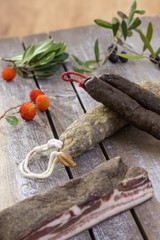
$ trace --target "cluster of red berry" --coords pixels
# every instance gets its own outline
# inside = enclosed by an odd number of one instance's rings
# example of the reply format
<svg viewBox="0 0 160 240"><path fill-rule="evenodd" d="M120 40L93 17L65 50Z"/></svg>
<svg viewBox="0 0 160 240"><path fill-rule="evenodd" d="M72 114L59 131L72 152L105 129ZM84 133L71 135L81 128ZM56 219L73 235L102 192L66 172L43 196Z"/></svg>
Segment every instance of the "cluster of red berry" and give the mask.
<svg viewBox="0 0 160 240"><path fill-rule="evenodd" d="M25 120L31 120L35 117L36 113L36 108L41 111L43 111L47 110L50 104L49 98L44 94L42 90L38 89L35 89L30 92L30 99L35 103L30 102L26 102L22 103L19 110L21 117ZM36 107L35 105L36 103Z"/></svg>
<svg viewBox="0 0 160 240"><path fill-rule="evenodd" d="M22 103L19 110L20 116L25 120L31 120L35 117L36 113L36 108L41 111L43 111L47 110L50 104L49 98L45 95L43 91L39 89L35 89L30 92L30 99L32 102L27 101L27 102ZM16 75L16 71L11 67L7 67L5 68L4 68L1 74L2 78L7 81L11 81Z"/></svg>

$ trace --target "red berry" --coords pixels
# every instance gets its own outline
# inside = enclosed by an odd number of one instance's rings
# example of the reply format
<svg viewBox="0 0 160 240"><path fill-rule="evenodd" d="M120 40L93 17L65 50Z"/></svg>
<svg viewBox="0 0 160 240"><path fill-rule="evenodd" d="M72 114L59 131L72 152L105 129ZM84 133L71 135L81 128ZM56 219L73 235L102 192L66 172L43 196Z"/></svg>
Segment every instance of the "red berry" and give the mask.
<svg viewBox="0 0 160 240"><path fill-rule="evenodd" d="M47 110L50 104L49 98L45 95L40 95L36 98L36 102L37 108L38 110L43 111Z"/></svg>
<svg viewBox="0 0 160 240"><path fill-rule="evenodd" d="M21 104L19 111L21 116L24 120L31 120L35 117L36 113L36 109L34 104L30 102L23 102L25 103Z"/></svg>
<svg viewBox="0 0 160 240"><path fill-rule="evenodd" d="M1 73L2 78L7 81L11 81L16 75L16 71L11 67L6 67L6 69L5 67Z"/></svg>
<svg viewBox="0 0 160 240"><path fill-rule="evenodd" d="M31 101L34 101L35 102L37 97L40 95L44 95L43 91L39 89L35 89L30 92L30 97Z"/></svg>

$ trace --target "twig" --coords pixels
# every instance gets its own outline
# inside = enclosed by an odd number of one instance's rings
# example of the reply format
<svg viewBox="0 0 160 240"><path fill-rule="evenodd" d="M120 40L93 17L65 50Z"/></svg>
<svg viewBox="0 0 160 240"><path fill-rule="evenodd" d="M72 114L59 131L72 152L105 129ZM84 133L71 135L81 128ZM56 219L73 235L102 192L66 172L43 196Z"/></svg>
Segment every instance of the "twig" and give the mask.
<svg viewBox="0 0 160 240"><path fill-rule="evenodd" d="M2 61L4 61L14 63L14 61L9 59L1 58L0 59Z"/></svg>
<svg viewBox="0 0 160 240"><path fill-rule="evenodd" d="M0 116L0 120L5 116L7 112L8 112L21 106L22 105L17 105L19 106L13 107L5 111L3 115Z"/></svg>

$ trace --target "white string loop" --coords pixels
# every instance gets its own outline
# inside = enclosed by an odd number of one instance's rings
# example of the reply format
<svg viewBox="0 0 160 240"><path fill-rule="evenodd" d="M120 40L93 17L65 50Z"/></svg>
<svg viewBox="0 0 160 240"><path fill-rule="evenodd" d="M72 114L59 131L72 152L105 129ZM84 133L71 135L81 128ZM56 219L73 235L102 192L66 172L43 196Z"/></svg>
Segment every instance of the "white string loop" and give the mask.
<svg viewBox="0 0 160 240"><path fill-rule="evenodd" d="M60 140L54 139L52 139L48 141L47 144L45 144L41 146L37 146L27 154L26 158L20 163L19 168L19 169L23 176L30 178L34 178L43 179L49 177L52 173L58 160L57 156L63 153L61 152L56 151L56 149L62 148L63 144ZM42 153L52 148L56 148L55 149L50 155L47 170L41 173L40 174L31 172L28 166L31 159L32 158L37 154L43 155L42 154Z"/></svg>

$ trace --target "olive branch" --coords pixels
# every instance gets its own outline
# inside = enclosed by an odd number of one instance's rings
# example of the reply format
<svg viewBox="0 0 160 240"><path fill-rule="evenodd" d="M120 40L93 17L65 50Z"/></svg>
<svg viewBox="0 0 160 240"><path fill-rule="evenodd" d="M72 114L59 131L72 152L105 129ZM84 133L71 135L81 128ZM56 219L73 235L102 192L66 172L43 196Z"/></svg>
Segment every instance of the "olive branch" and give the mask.
<svg viewBox="0 0 160 240"><path fill-rule="evenodd" d="M113 17L111 22L106 21L101 19L95 19L94 22L99 26L105 28L110 29L112 34L112 47L113 48L109 47L104 59L100 59L99 48L99 42L97 38L94 44L94 51L95 59L91 60L83 61L74 55L72 55L73 59L80 67L73 65L73 70L80 73L87 74L91 73L97 70L100 65L104 65L108 61L110 54L115 53L121 58L132 59L139 59L148 58L156 64L159 60L158 54L160 54L160 46L155 52L150 43L153 35L153 27L152 22L148 22L147 31L145 35L141 29L140 30L141 21L139 17L135 17L135 15L142 15L146 12L143 10L137 10L137 4L134 0L127 12L129 12L128 14L121 11L117 11L117 17ZM133 36L133 30L139 34L140 39L143 43L143 48L141 53L138 53L133 49L126 44L126 39ZM117 45L121 46L128 50L131 54L121 53L116 51ZM150 53L149 55L144 51L148 50Z"/></svg>

